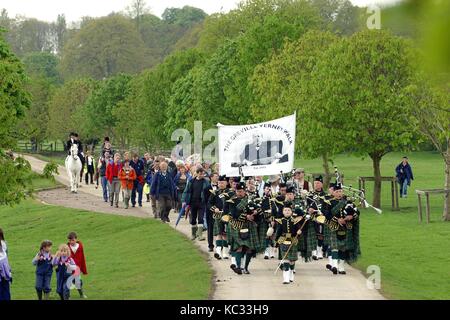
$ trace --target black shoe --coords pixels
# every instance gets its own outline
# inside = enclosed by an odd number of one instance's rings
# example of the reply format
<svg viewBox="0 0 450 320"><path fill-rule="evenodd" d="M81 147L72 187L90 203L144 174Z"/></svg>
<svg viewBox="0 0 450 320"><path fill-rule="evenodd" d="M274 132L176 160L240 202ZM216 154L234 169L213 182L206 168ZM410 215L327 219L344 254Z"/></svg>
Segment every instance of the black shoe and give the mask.
<svg viewBox="0 0 450 320"><path fill-rule="evenodd" d="M313 260L318 260L317 256L312 256Z"/></svg>
<svg viewBox="0 0 450 320"><path fill-rule="evenodd" d="M236 267L236 268L233 269L234 272L239 275L242 275L243 271L242 273L242 269Z"/></svg>
<svg viewBox="0 0 450 320"><path fill-rule="evenodd" d="M135 208L135 204L133 204L132 207Z"/></svg>
<svg viewBox="0 0 450 320"><path fill-rule="evenodd" d="M251 273L247 270L249 269L244 269L243 272L245 274L249 274Z"/></svg>
<svg viewBox="0 0 450 320"><path fill-rule="evenodd" d="M269 259L269 256L264 256L264 259L267 260Z"/></svg>
<svg viewBox="0 0 450 320"><path fill-rule="evenodd" d="M214 252L214 248L208 248L208 252Z"/></svg>
<svg viewBox="0 0 450 320"><path fill-rule="evenodd" d="M142 203L138 205L140 206L138 207L142 207Z"/></svg>
<svg viewBox="0 0 450 320"><path fill-rule="evenodd" d="M331 271L332 268L330 264L327 264L326 266L326 270L327 269Z"/></svg>
<svg viewBox="0 0 450 320"><path fill-rule="evenodd" d="M214 253L214 257L219 260L221 260L222 259L218 253ZM210 252L214 251L210 249L211 251Z"/></svg>
<svg viewBox="0 0 450 320"><path fill-rule="evenodd" d="M111 208L113 205L113 203L110 203Z"/></svg>
<svg viewBox="0 0 450 320"><path fill-rule="evenodd" d="M346 271L339 271L339 274L345 275L346 273Z"/></svg>
<svg viewBox="0 0 450 320"><path fill-rule="evenodd" d="M335 274L335 276L338 272L336 267L334 267L330 270L334 273L332 274Z"/></svg>

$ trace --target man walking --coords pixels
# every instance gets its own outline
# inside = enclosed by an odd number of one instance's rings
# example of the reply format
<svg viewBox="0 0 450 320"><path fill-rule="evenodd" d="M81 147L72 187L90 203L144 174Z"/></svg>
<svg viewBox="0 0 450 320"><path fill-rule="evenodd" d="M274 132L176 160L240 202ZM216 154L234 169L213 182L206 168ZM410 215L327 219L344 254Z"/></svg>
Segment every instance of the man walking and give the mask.
<svg viewBox="0 0 450 320"><path fill-rule="evenodd" d="M406 198L407 196L407 190L408 186L410 186L412 180L414 180L411 166L410 165L406 156L404 156L401 163L397 166L395 170L396 172L396 176L397 180L400 185L400 197L402 197Z"/></svg>
<svg viewBox="0 0 450 320"><path fill-rule="evenodd" d="M156 200L156 208L158 216L154 217L156 218L159 216L163 222L170 222L169 217L169 213L172 208L172 204L174 200L175 190L172 179L167 170L169 165L164 161L159 164L159 171L155 173L151 183L151 194Z"/></svg>
<svg viewBox="0 0 450 320"><path fill-rule="evenodd" d="M199 167L196 171L196 176L189 181L186 187L182 197L182 201L184 206L189 205L191 210L190 217L190 222L192 230L192 235L191 239L194 240L196 238L201 241L205 240L203 234L204 212L205 212L208 199L208 195L210 187L210 183L205 177L205 172L203 168Z"/></svg>

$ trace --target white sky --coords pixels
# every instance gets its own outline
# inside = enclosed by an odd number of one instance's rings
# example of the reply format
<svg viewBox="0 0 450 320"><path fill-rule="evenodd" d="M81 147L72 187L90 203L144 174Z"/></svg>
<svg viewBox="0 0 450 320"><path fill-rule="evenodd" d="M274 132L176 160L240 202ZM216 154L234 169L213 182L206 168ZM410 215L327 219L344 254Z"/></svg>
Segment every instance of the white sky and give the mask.
<svg viewBox="0 0 450 320"><path fill-rule="evenodd" d="M93 17L104 16L112 12L118 12L124 10L131 2L131 0L0 0L0 9L5 8L11 18L17 15L23 15L27 17L32 17L46 21L55 21L58 14L64 13L68 22L76 21L85 16L89 16ZM160 16L167 7L182 7L185 5L201 8L208 14L219 12L227 12L231 9L235 8L239 0L146 0L147 4L150 8L153 14ZM383 4L395 2L399 0L350 0L353 4L361 6L369 4Z"/></svg>

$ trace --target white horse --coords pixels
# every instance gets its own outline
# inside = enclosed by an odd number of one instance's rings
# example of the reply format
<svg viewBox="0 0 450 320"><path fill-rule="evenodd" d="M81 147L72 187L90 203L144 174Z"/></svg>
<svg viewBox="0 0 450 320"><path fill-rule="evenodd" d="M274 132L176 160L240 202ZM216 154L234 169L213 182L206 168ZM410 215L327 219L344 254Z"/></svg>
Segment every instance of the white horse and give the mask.
<svg viewBox="0 0 450 320"><path fill-rule="evenodd" d="M70 184L71 192L73 193L77 193L78 183L80 176L82 165L80 158L78 156L78 146L77 144L73 144L70 149L70 155L66 158L65 162L65 166L67 171L67 173L70 179Z"/></svg>

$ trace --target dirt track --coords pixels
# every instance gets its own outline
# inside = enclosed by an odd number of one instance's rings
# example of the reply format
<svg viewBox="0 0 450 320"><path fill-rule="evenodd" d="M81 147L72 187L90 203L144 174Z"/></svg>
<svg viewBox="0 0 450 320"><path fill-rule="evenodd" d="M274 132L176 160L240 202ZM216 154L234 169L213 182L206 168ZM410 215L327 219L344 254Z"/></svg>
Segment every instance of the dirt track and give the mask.
<svg viewBox="0 0 450 320"><path fill-rule="evenodd" d="M282 285L282 275L280 271L274 275L278 260L265 260L260 256L252 260L250 267L251 275L235 275L229 267L229 260L217 260L209 253L210 261L215 273L215 290L213 294L213 299L234 299L238 300L245 299L255 300L264 299L274 300L287 299L309 300L314 299L384 299L382 295L376 290L367 289L365 276L358 270L346 265L347 275L334 275L325 268L325 260L314 261L309 263L297 262L295 283L288 285ZM101 189L95 189L93 185L87 186L83 185L79 190L78 194L72 194L65 188L43 191L38 194L39 199L48 204L106 213L148 218L153 217L149 203L144 203L144 208L131 208L127 210L120 208L113 208L102 200ZM24 156L30 163L34 171L42 172L45 162L29 156ZM183 219L176 229L186 235L190 236L190 225ZM55 178L65 185L69 184L65 168L60 166L59 170L60 174ZM207 242L195 241L201 251L207 252ZM170 224L174 227L176 216L172 215ZM73 201L75 197L79 201Z"/></svg>

